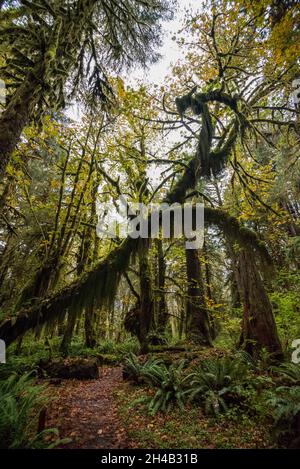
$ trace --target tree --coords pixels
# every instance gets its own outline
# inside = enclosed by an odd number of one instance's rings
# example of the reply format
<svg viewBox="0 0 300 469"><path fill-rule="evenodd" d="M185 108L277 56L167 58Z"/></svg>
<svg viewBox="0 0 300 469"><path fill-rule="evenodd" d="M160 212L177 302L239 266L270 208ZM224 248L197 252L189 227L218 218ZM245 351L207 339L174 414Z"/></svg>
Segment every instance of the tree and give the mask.
<svg viewBox="0 0 300 469"><path fill-rule="evenodd" d="M151 1L130 0L120 3L109 0L104 2L96 0L78 0L72 3L67 1L55 0L50 2L39 0L38 2L20 1L0 14L3 16L3 42L6 46L5 53L8 57L0 76L7 81L12 92L8 97L7 107L0 117L0 178L3 179L6 167L25 127L35 119L40 117L43 112L55 111L65 106L65 84L70 77L74 92L85 76L90 84L94 105L97 98L104 102L108 100L111 89L107 79L105 69L108 65L117 67L154 60L156 56L152 47L159 42L159 20L170 12L168 3L163 1Z"/></svg>
<svg viewBox="0 0 300 469"><path fill-rule="evenodd" d="M206 306L204 285L198 253L197 249L185 249L186 257L187 279L188 284L187 289L187 337L190 342L202 345L212 345L209 316L208 311Z"/></svg>
<svg viewBox="0 0 300 469"><path fill-rule="evenodd" d="M278 335L271 304L262 282L259 272L256 267L255 263L248 252L242 249L238 256L238 263L237 267L238 277L238 283L243 304L244 311L242 325L242 329L240 341L240 346L253 356L257 358L260 352L263 348L269 352L273 359L282 359L282 347Z"/></svg>
<svg viewBox="0 0 300 469"><path fill-rule="evenodd" d="M220 293L231 273L235 274L243 307L241 345L256 356L263 347L280 357L281 347L265 284L264 270L272 264L271 257L277 260L283 256L283 247L289 235L287 223L285 207L278 210L280 198L273 191L277 186L278 147L293 149L287 157L292 164L293 152L297 155L297 128L298 112L290 103L290 83L298 69L296 63L282 61L275 71L268 68L269 43L263 41L261 26L250 11L234 11L225 3L214 2L214 6L188 18L183 32L190 38L187 57L183 64L176 65L172 76L162 90L130 89L119 78L115 82L121 104L111 112L108 132L102 132L95 157L99 201L116 203L119 196L124 193L136 201L177 203L182 204L189 198L195 197L206 202L205 219L208 239L223 262L223 272L211 255L205 259L196 252L185 253L182 245L170 242L165 267L160 259L161 277L158 282L162 289L170 317L179 318L171 303L169 295L175 293L183 300L185 282L188 278L189 321L192 327L186 331L189 338L196 335L207 344L211 343L208 312L214 309L214 297L226 297ZM102 257L79 275L71 276L60 291L50 289L48 297L21 309L12 321L10 316L0 327L0 335L9 343L28 330L75 313L103 308L114 312L109 321L119 321L128 307L136 335L140 338L142 351L147 351L147 334L157 319L156 288L152 268L152 247L142 240L127 238L123 241L117 237L113 240L101 240L97 255ZM90 256L81 256L85 250L82 236L90 224L89 212L82 203L83 218L75 216L73 252L67 250L67 260L75 267L75 251L86 265ZM170 267L178 254L181 264L187 256L187 272L178 279ZM87 169L81 173L86 181L93 148L88 143L86 154L75 162ZM159 179L155 184L148 178L151 165L160 170ZM70 222L71 226L81 192L77 186ZM129 290L130 300L121 297L125 281ZM78 169L75 165L75 177L70 178L71 195ZM296 207L297 191L293 189L292 207ZM224 302L229 314L230 295ZM167 136L172 132L175 137L170 144ZM218 268L221 277L216 282ZM292 198L288 188L288 202Z"/></svg>

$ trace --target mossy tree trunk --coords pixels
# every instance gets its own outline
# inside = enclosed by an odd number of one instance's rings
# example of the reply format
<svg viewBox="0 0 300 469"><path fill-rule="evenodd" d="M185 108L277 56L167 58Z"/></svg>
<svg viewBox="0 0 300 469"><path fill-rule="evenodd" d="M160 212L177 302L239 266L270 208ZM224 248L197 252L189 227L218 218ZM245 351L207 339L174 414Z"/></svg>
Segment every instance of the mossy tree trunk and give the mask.
<svg viewBox="0 0 300 469"><path fill-rule="evenodd" d="M53 22L52 27L44 31L47 48L43 53L39 50L39 57L25 76L22 82L17 88L0 118L0 181L3 179L7 165L25 127L34 120L35 116L40 114L44 101L48 102L48 110L64 107L63 99L55 97L52 91L53 83L58 81L57 73L59 69L64 71L63 86L71 70L75 66L82 43L82 39L88 28L97 0L78 0L77 5L63 12L53 13Z"/></svg>
<svg viewBox="0 0 300 469"><path fill-rule="evenodd" d="M36 104L36 92L42 88L39 81L43 75L42 66L37 66L34 72L30 72L27 78L17 91L10 101L6 109L0 117L0 181L3 179L7 165L9 162L13 151L19 141L22 132L25 127L30 121L32 117L34 108Z"/></svg>
<svg viewBox="0 0 300 469"><path fill-rule="evenodd" d="M242 331L240 339L240 346L253 356L257 356L264 347L276 360L282 358L282 350L273 313L271 304L264 286L263 282L252 255L246 249L241 249L238 255L237 264L237 280L240 292L243 302L243 308Z"/></svg>
<svg viewBox="0 0 300 469"><path fill-rule="evenodd" d="M207 345L211 346L212 342L210 330L209 316L205 301L205 290L202 275L198 250L194 249L185 249L186 260L187 282L187 338L192 342L201 345Z"/></svg>
<svg viewBox="0 0 300 469"><path fill-rule="evenodd" d="M148 240L140 238L138 251L139 259L140 289L140 308L139 312L140 324L139 338L140 344L140 351L142 354L148 352L148 339L147 337L150 330L152 319L153 306L152 293L152 289L149 265L148 258Z"/></svg>
<svg viewBox="0 0 300 469"><path fill-rule="evenodd" d="M67 356L69 352L69 349L74 331L75 326L76 322L76 315L69 312L68 314L67 321L62 341L60 345L60 352L61 352L63 356Z"/></svg>
<svg viewBox="0 0 300 469"><path fill-rule="evenodd" d="M155 241L156 247L156 264L155 266L157 270L156 275L156 284L155 307L155 315L156 329L159 334L163 334L166 328L168 320L168 316L166 300L165 295L165 284L166 264L164 256L162 239L158 239Z"/></svg>

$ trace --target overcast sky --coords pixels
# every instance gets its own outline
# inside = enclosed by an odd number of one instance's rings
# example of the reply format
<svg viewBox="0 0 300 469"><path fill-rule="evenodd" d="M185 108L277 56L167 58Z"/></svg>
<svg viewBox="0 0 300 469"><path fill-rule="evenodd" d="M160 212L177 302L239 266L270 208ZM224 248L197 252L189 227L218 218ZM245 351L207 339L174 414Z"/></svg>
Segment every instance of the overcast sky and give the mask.
<svg viewBox="0 0 300 469"><path fill-rule="evenodd" d="M135 80L141 80L144 82L155 84L162 84L165 77L173 64L182 57L182 52L174 40L172 40L173 35L182 27L184 18L184 13L187 8L195 11L198 10L203 0L178 0L178 6L173 20L164 23L163 28L164 28L163 43L159 51L162 57L157 63L150 65L148 69L144 70L137 70L129 73L130 81Z"/></svg>
<svg viewBox="0 0 300 469"><path fill-rule="evenodd" d="M186 9L197 11L203 2L203 0L178 0L177 10L172 21L166 21L163 25L163 30L162 45L158 51L162 58L157 62L149 66L145 69L140 68L126 73L121 74L126 83L133 85L140 81L146 84L155 84L159 85L163 83L166 76L174 64L183 56L183 52L172 38L183 25L184 16ZM80 120L82 114L78 103L73 103L66 112L68 116L76 121Z"/></svg>

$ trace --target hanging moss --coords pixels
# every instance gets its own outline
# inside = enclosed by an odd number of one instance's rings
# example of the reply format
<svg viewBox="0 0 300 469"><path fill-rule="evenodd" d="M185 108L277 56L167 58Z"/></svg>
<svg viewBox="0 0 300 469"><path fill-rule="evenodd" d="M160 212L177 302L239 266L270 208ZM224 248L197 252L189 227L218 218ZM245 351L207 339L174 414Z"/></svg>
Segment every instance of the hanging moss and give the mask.
<svg viewBox="0 0 300 469"><path fill-rule="evenodd" d="M21 335L30 330L52 321L61 320L65 317L67 310L72 314L76 314L83 309L91 306L94 300L96 307L107 304L114 299L120 278L123 272L127 269L131 255L137 244L137 240L128 238L119 247L114 250L92 270L79 279L55 294L30 308L23 309L18 315L3 322L0 327L0 336L8 345Z"/></svg>
<svg viewBox="0 0 300 469"><path fill-rule="evenodd" d="M263 261L265 266L272 267L273 262L264 242L259 238L256 232L244 226L234 217L230 215L223 210L209 207L204 207L204 216L206 224L218 226L222 231L232 242L236 242L240 247L247 248L258 254L258 258Z"/></svg>
<svg viewBox="0 0 300 469"><path fill-rule="evenodd" d="M113 251L91 271L86 273L80 279L49 298L26 310L21 311L16 317L4 321L0 327L0 338L4 339L8 345L27 331L49 322L64 319L67 309L72 314L76 314L93 305L97 308L114 300L121 276L127 269L131 255L138 251L138 240L127 238L118 248ZM195 155L190 161L186 170L164 201L170 204L175 202L183 203L188 190L194 188L198 180L212 169L211 160L215 159L214 168L222 167L237 137L240 125L237 121L234 127L223 147L212 152L210 150L212 139L212 123L206 102L210 100L217 100L228 105L238 114L235 104L228 95L218 92L197 95L198 109L202 115L202 124L197 151ZM205 218L206 222L220 227L227 236L243 246L248 245L270 262L269 254L254 232L242 227L235 218L231 217L221 210L205 208Z"/></svg>
<svg viewBox="0 0 300 469"><path fill-rule="evenodd" d="M183 203L187 191L194 188L199 178L207 173L209 167L210 155L210 149L212 141L213 131L211 117L207 105L203 103L202 108L202 127L200 132L197 150L194 157L190 161L184 173L164 200L167 203L171 204L175 202L179 203Z"/></svg>

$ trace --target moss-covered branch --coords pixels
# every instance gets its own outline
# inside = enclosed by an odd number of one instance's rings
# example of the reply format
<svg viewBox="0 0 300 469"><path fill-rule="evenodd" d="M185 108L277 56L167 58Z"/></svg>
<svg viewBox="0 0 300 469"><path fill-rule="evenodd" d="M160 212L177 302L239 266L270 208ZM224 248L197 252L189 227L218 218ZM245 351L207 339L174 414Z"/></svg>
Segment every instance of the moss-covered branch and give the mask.
<svg viewBox="0 0 300 469"><path fill-rule="evenodd" d="M114 298L120 277L127 268L131 254L135 249L138 241L128 237L119 247L114 250L102 261L93 269L85 274L78 280L49 297L43 300L31 307L24 308L15 316L4 321L0 327L0 337L5 341L7 346L29 330L63 317L68 311L74 314L79 311L93 304L99 306L110 301Z"/></svg>
<svg viewBox="0 0 300 469"><path fill-rule="evenodd" d="M6 320L0 325L0 337L8 345L21 335L30 330L64 316L67 311L74 313L78 312L89 306L95 301L95 305L99 306L113 300L121 275L127 270L131 255L137 250L139 240L128 237L119 247L114 250L92 270L86 273L79 279L55 294L31 307L25 308L16 316ZM223 210L205 207L205 223L217 226L231 239L243 247L248 247L271 263L270 257L264 243L260 240L255 232L242 226L237 219L227 214Z"/></svg>

